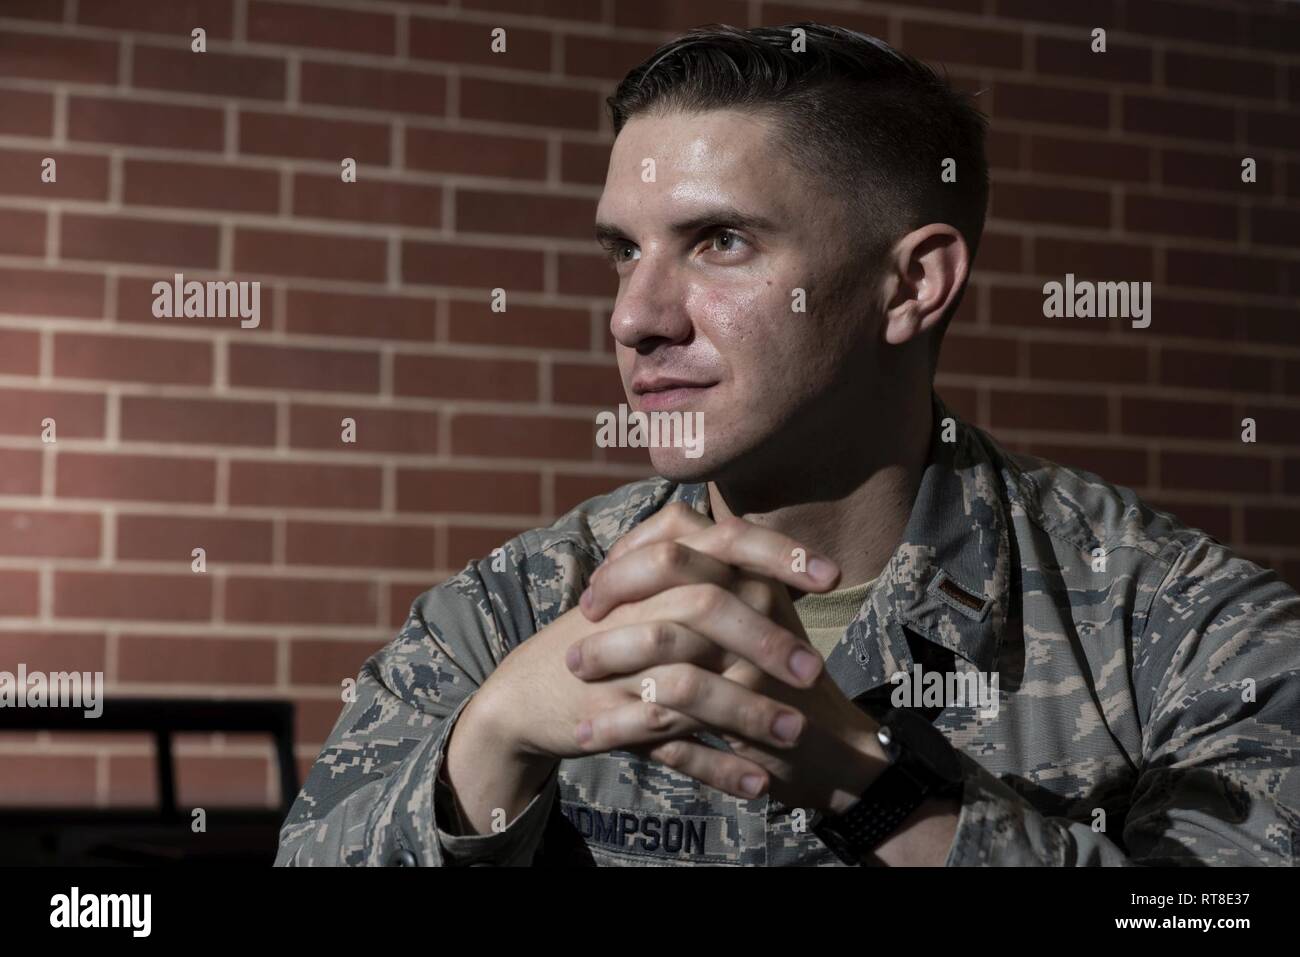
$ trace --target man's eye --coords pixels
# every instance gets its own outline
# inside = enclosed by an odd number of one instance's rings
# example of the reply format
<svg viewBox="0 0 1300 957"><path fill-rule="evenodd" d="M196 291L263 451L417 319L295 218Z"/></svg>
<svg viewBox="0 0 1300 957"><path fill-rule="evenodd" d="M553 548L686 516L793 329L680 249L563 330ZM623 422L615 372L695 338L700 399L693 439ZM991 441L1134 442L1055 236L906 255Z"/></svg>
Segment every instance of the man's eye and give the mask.
<svg viewBox="0 0 1300 957"><path fill-rule="evenodd" d="M731 252L743 246L748 246L747 241L732 229L721 229L712 237L711 244L713 249L722 252ZM719 241L725 245L718 246Z"/></svg>
<svg viewBox="0 0 1300 957"><path fill-rule="evenodd" d="M607 255L612 265L617 266L629 260L623 258L623 254L628 251L638 252L634 244L626 242L615 242L606 247Z"/></svg>

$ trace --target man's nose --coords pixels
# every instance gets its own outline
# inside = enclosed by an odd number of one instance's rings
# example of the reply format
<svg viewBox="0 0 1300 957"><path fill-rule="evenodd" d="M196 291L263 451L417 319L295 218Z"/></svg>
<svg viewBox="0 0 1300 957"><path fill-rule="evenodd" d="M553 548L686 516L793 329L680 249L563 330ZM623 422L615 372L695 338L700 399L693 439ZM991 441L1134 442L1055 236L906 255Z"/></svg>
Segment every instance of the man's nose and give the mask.
<svg viewBox="0 0 1300 957"><path fill-rule="evenodd" d="M691 326L680 276L671 263L660 257L643 255L629 277L625 280L611 316L610 325L611 333L617 342L627 348L644 349L658 341L679 342L689 337Z"/></svg>

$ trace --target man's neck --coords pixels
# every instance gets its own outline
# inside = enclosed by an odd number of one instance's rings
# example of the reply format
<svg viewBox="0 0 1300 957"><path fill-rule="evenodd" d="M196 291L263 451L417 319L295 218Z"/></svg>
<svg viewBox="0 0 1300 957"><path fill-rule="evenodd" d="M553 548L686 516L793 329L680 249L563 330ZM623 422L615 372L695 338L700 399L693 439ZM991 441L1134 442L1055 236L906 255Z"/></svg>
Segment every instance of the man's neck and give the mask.
<svg viewBox="0 0 1300 957"><path fill-rule="evenodd" d="M931 409L927 398L923 411L918 409L903 421L895 419L894 448L874 447L875 459L840 452L837 461L820 463L820 468L838 469L836 486L844 487L845 469L854 479L842 493L837 490L830 498L792 490L786 503L756 511L744 510L744 496L725 483L721 489L716 482L708 483L711 510L716 521L738 513L728 503L734 504L745 519L788 535L811 553L819 553L835 561L842 571L838 589L864 583L879 575L897 547L904 533L927 460L931 433ZM817 474L819 466L804 460L798 468L802 474ZM842 442L838 449L844 450L850 443Z"/></svg>

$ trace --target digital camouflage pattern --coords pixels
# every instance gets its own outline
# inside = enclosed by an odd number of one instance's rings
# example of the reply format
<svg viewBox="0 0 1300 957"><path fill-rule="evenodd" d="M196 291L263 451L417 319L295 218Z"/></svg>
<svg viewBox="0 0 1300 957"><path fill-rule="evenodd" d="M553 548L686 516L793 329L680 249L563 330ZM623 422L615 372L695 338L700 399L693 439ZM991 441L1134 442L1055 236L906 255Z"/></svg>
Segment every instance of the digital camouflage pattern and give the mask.
<svg viewBox="0 0 1300 957"><path fill-rule="evenodd" d="M948 443L939 424L905 534L846 635L827 658L827 670L848 696L871 710L886 706L894 672L924 668L999 674L997 716L972 706L930 710L967 769L963 805L947 865L1296 864L1300 807L1300 597L1271 571L1236 556L1218 542L1090 473L1002 450L987 434L953 416ZM706 487L655 479L633 483L580 505L549 528L530 531L416 599L402 633L363 664L354 701L345 707L283 826L277 865L426 865L841 865L810 829L812 819L769 798L739 800L661 765L621 751L563 760L533 802L500 833L457 837L444 832L435 790L448 735L470 697L508 652L570 608L614 541L673 500L710 514ZM935 395L936 424L952 415Z"/></svg>

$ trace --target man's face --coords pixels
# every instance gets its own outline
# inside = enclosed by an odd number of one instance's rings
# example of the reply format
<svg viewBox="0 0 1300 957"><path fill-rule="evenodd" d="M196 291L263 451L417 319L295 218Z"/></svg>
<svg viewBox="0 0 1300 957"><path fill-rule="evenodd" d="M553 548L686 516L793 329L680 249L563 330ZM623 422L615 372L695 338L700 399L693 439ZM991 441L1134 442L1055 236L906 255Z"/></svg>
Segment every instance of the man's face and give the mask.
<svg viewBox="0 0 1300 957"><path fill-rule="evenodd" d="M656 472L679 482L724 478L732 468L779 467L771 458L797 454L800 420L854 373L867 376L878 312L871 307L867 265L857 258L844 219L844 201L817 178L794 167L774 143L771 121L731 111L634 117L617 136L597 214L597 231L620 280L611 322L622 380L633 411L700 413L703 454L691 458L683 448L650 448Z"/></svg>

